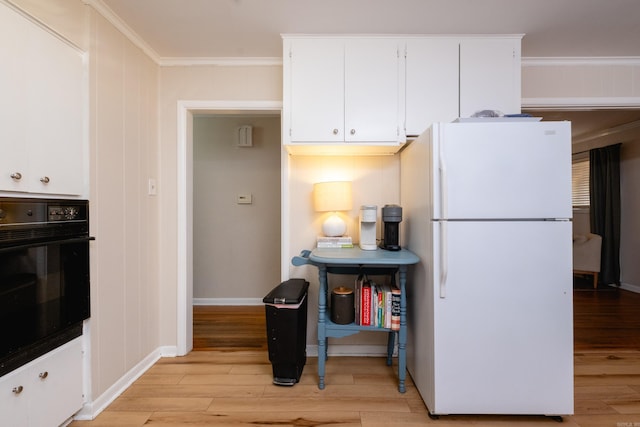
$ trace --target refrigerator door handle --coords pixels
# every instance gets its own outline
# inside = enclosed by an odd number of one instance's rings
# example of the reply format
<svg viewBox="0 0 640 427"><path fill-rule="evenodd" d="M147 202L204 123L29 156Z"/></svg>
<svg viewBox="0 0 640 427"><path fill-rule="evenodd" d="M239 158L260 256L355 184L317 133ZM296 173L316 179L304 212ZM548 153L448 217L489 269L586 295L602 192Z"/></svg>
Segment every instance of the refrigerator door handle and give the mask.
<svg viewBox="0 0 640 427"><path fill-rule="evenodd" d="M439 221L441 233L440 234L440 274L439 297L443 299L446 298L446 286L448 271L447 246L447 227L448 211L447 206L448 202L447 197L448 188L447 183L447 172L444 154L444 145L442 142L442 137L438 144L438 161L440 180L439 188L440 192L440 221Z"/></svg>
<svg viewBox="0 0 640 427"><path fill-rule="evenodd" d="M446 298L446 285L448 273L447 241L447 221L439 221L440 227L440 276L439 293L439 297L442 299Z"/></svg>
<svg viewBox="0 0 640 427"><path fill-rule="evenodd" d="M448 199L447 171L444 156L444 144L441 142L439 142L438 147L438 161L439 165L440 185L439 183L440 191L440 219L448 219L448 211L447 207L448 203L447 197Z"/></svg>

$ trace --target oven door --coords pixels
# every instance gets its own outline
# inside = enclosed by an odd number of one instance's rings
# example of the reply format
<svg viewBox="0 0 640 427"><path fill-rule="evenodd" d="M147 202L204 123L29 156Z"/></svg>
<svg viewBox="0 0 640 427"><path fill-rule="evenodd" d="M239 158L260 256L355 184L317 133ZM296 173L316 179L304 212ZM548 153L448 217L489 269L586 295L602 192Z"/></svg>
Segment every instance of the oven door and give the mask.
<svg viewBox="0 0 640 427"><path fill-rule="evenodd" d="M90 316L89 281L89 238L82 237L0 249L0 376L82 334L82 322Z"/></svg>

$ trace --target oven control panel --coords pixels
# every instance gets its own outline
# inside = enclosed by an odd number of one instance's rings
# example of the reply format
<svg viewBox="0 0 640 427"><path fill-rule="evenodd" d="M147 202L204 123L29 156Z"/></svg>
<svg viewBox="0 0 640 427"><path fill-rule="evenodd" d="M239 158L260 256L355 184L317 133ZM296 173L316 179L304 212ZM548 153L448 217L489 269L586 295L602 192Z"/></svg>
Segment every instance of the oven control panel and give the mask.
<svg viewBox="0 0 640 427"><path fill-rule="evenodd" d="M71 220L82 219L80 212L80 209L76 206L48 206L48 221L66 221Z"/></svg>

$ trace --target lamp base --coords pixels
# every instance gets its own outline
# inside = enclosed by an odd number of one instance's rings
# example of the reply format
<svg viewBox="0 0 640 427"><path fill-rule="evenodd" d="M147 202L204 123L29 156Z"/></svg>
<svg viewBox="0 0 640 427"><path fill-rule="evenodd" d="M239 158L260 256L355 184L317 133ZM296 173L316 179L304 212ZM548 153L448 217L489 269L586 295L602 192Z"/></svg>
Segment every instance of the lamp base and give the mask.
<svg viewBox="0 0 640 427"><path fill-rule="evenodd" d="M322 230L325 236L332 237L336 237L344 235L346 231L346 225L343 219L336 214L332 214L325 220L322 226Z"/></svg>

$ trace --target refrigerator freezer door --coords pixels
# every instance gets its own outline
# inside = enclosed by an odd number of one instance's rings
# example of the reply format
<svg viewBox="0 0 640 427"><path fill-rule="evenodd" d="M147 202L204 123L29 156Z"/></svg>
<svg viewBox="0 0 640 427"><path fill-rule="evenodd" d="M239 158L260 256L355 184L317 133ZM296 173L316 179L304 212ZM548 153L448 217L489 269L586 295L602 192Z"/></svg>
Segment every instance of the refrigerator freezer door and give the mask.
<svg viewBox="0 0 640 427"><path fill-rule="evenodd" d="M433 263L434 285L432 299L434 313L433 370L433 388L418 386L432 414L529 414L564 415L573 413L573 355L571 241L571 221L479 222L448 222L446 299L439 296L440 262L436 259ZM433 222L435 242L440 238L440 223Z"/></svg>
<svg viewBox="0 0 640 427"><path fill-rule="evenodd" d="M433 216L437 219L510 219L571 218L571 155L570 122L520 122L516 123L460 123L434 124L432 129L433 151L432 164L434 171Z"/></svg>

